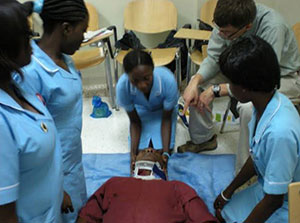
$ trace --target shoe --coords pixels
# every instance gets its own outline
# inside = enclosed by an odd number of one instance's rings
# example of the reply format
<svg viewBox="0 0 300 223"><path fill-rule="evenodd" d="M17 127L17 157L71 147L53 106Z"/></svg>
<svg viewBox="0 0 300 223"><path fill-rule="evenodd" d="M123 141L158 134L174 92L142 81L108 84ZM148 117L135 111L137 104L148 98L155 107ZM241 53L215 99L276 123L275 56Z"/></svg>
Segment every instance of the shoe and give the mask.
<svg viewBox="0 0 300 223"><path fill-rule="evenodd" d="M200 144L195 144L191 141L189 141L185 144L178 147L177 150L178 153L190 152L197 153L205 151L211 151L216 149L217 147L217 136L216 134L208 141L204 142Z"/></svg>

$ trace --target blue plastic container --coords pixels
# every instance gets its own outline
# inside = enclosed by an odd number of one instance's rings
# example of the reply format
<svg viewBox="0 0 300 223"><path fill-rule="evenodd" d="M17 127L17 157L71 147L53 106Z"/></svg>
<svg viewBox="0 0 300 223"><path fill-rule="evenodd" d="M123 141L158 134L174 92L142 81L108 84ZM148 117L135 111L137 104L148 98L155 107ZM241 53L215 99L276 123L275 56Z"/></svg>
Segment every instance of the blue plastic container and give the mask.
<svg viewBox="0 0 300 223"><path fill-rule="evenodd" d="M104 118L108 117L113 113L109 110L109 106L106 103L102 101L101 97L97 96L93 96L92 103L93 107L93 111L91 115L90 116L94 118Z"/></svg>

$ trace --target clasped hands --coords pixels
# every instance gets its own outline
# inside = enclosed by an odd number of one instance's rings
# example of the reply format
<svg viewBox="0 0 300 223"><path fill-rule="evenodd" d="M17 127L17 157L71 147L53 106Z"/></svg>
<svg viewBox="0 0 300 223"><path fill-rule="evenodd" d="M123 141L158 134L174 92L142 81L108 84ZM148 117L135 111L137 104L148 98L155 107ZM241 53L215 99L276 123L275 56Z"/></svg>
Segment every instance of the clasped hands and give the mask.
<svg viewBox="0 0 300 223"><path fill-rule="evenodd" d="M198 85L191 85L193 86L188 86L185 90L183 96L184 102L185 100L184 108L182 113L185 114L189 106L194 106L200 113L204 113L205 111L206 110L210 112L212 112L212 110L210 106L215 97L211 88L211 87L205 90L199 95Z"/></svg>

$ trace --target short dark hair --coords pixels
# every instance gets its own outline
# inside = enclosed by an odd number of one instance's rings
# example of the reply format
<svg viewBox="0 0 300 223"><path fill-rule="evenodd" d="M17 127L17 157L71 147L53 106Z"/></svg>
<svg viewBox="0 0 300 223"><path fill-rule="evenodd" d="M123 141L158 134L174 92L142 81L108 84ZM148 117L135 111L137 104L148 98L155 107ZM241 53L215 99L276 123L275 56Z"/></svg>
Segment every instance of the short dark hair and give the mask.
<svg viewBox="0 0 300 223"><path fill-rule="evenodd" d="M218 0L215 11L214 12L214 22L220 27L225 27L229 25L232 25L233 27L240 28L253 22L256 16L256 6L254 1L252 0Z"/></svg>
<svg viewBox="0 0 300 223"><path fill-rule="evenodd" d="M276 54L271 45L267 42L261 38L257 36L250 36L241 38L233 42L220 56L219 61L221 72L234 84L239 85L247 89L252 91L267 92L271 92L276 88L280 88L280 68Z"/></svg>
<svg viewBox="0 0 300 223"><path fill-rule="evenodd" d="M42 10L40 14L40 16L43 22L43 26L44 32L49 33L51 33L56 25L63 22L68 22L73 25L75 25L88 17L88 11L85 4L83 0L44 0ZM33 3L32 5L27 3L26 7L28 12L32 12Z"/></svg>
<svg viewBox="0 0 300 223"><path fill-rule="evenodd" d="M149 53L142 50L132 50L124 57L123 61L123 65L124 69L127 74L131 72L133 69L139 65L147 65L153 68L154 70L154 64L151 56Z"/></svg>
<svg viewBox="0 0 300 223"><path fill-rule="evenodd" d="M11 73L15 71L22 75L19 65L13 60L19 55L21 46L27 41L29 45L29 39L30 31L28 21L26 15L25 10L22 4L15 0L0 0L0 25L2 33L0 36L0 81L11 81Z"/></svg>

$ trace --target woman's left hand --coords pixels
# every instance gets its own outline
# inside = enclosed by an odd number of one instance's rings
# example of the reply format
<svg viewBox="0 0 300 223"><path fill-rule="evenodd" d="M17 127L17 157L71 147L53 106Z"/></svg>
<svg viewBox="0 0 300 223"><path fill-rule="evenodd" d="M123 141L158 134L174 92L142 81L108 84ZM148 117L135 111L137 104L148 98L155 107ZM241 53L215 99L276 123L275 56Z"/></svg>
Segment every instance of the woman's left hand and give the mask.
<svg viewBox="0 0 300 223"><path fill-rule="evenodd" d="M217 219L218 219L220 223L225 223L225 221L222 216L221 213L221 209L216 209L216 214L215 215Z"/></svg>
<svg viewBox="0 0 300 223"><path fill-rule="evenodd" d="M74 209L72 204L71 197L70 198L69 194L64 191L64 195L62 204L61 205L61 211L62 213L66 213L66 214L70 212L74 212Z"/></svg>

